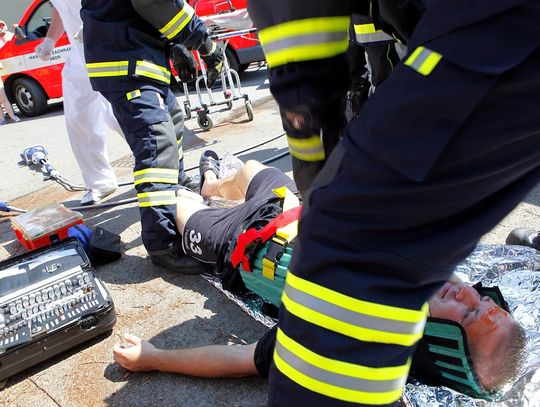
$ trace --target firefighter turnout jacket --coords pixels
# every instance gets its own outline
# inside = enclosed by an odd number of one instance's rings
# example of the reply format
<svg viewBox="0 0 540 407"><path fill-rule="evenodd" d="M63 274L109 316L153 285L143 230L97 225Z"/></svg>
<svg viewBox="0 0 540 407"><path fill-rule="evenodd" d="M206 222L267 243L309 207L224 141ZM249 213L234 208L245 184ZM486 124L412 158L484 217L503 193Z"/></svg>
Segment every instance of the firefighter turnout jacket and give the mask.
<svg viewBox="0 0 540 407"><path fill-rule="evenodd" d="M179 252L180 243L175 223L176 204L175 187L186 179L183 164L182 138L183 132L183 113L169 87L171 76L168 57L168 48L171 43L180 43L190 49L197 49L206 55L213 46L203 22L194 14L194 10L183 0L83 0L81 12L83 23L86 64L92 87L103 94L110 103L135 157L134 180L141 217L143 243L151 256L173 259Z"/></svg>

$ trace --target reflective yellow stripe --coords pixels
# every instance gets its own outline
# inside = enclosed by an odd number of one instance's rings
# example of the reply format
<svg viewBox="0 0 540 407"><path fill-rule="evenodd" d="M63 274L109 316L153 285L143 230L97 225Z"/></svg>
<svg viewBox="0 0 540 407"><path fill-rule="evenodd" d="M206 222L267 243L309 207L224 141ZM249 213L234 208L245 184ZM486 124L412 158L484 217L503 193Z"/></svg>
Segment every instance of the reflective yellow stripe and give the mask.
<svg viewBox="0 0 540 407"><path fill-rule="evenodd" d="M171 39L175 37L190 21L194 13L193 9L186 1L181 11L174 16L164 27L159 30L166 38Z"/></svg>
<svg viewBox="0 0 540 407"><path fill-rule="evenodd" d="M137 196L139 203L139 207L151 207L155 206L176 205L176 198L175 191L173 190L171 191L162 191L139 193Z"/></svg>
<svg viewBox="0 0 540 407"><path fill-rule="evenodd" d="M296 158L300 159L300 160L313 162L322 161L325 159L325 155L324 148L320 135L314 135L308 138L298 138L287 136L287 140L289 145L290 154Z"/></svg>
<svg viewBox="0 0 540 407"><path fill-rule="evenodd" d="M141 91L138 89L130 92L129 92L126 94L127 100L131 100L135 98L137 98L141 96Z"/></svg>
<svg viewBox="0 0 540 407"><path fill-rule="evenodd" d="M287 310L298 317L314 324L350 337L365 341L406 346L412 346L422 337L428 306L424 305L421 310L412 310L395 307L359 300L303 279L288 271L286 279L285 289L282 296L282 302Z"/></svg>
<svg viewBox="0 0 540 407"><path fill-rule="evenodd" d="M179 173L178 169L151 168L140 170L134 172L134 185L138 185L142 183L155 183L176 184L178 183Z"/></svg>
<svg viewBox="0 0 540 407"><path fill-rule="evenodd" d="M112 61L110 62L105 62L87 63L86 66L88 73L89 77L99 77L122 76L128 76L128 71L129 61Z"/></svg>
<svg viewBox="0 0 540 407"><path fill-rule="evenodd" d="M170 73L167 69L156 64L152 63L148 61L137 61L136 64L135 74L139 76L143 76L167 83L167 85L170 81Z"/></svg>
<svg viewBox="0 0 540 407"><path fill-rule="evenodd" d="M350 20L350 16L339 16L335 17L322 17L290 21L263 29L259 31L259 36L269 67L275 67L288 63L319 59L328 58L344 53L348 47L348 31Z"/></svg>
<svg viewBox="0 0 540 407"><path fill-rule="evenodd" d="M278 369L289 378L304 387L315 392L335 399L352 402L377 405L391 403L399 399L406 380L410 365L410 359L406 365L377 368L359 365L328 358L311 351L286 335L278 327L274 357L274 361Z"/></svg>
<svg viewBox="0 0 540 407"><path fill-rule="evenodd" d="M357 43L365 44L377 42L383 42L394 41L393 37L385 33L384 31L375 29L374 23L364 24L354 25Z"/></svg>
<svg viewBox="0 0 540 407"><path fill-rule="evenodd" d="M434 69L442 58L442 55L436 52L422 46L420 46L415 49L407 59L404 64L414 69L419 73L425 76L431 74Z"/></svg>

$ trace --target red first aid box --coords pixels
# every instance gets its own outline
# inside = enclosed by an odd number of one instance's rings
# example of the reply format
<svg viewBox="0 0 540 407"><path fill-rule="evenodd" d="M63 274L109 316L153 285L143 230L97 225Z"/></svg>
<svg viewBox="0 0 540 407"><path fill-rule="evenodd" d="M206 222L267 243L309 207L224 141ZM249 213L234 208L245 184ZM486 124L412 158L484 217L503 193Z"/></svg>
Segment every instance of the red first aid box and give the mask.
<svg viewBox="0 0 540 407"><path fill-rule="evenodd" d="M68 228L74 225L83 223L83 218L81 214L68 208L61 204L56 204L22 214L11 219L11 226L15 233L17 238L26 249L31 250L50 245L55 242L68 238Z"/></svg>

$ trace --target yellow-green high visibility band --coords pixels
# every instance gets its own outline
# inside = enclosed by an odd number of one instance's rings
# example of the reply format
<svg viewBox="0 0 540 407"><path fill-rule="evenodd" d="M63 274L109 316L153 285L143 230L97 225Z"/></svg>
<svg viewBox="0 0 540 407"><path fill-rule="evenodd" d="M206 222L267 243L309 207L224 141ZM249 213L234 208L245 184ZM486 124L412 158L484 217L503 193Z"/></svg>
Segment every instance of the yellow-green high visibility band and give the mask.
<svg viewBox="0 0 540 407"><path fill-rule="evenodd" d="M348 30L350 22L350 16L338 16L334 17L322 17L290 21L263 29L259 31L259 38L265 54L268 65L272 68L288 63L329 58L346 52L348 45Z"/></svg>
<svg viewBox="0 0 540 407"><path fill-rule="evenodd" d="M359 300L300 278L288 271L284 291L282 297L283 304L288 311L301 319L349 337L355 338L363 341L406 346L412 346L422 337L427 313L427 304L420 310L412 310Z"/></svg>
<svg viewBox="0 0 540 407"><path fill-rule="evenodd" d="M141 193L137 194L138 201L141 208L146 207L150 207L172 205L176 205L176 195L174 190L169 190L167 191L163 191L149 192Z"/></svg>
<svg viewBox="0 0 540 407"><path fill-rule="evenodd" d="M163 27L159 30L165 37L169 39L173 39L190 21L194 15L194 11L192 7L185 1L183 8Z"/></svg>
<svg viewBox="0 0 540 407"><path fill-rule="evenodd" d="M430 75L439 62L442 58L442 55L436 52L422 46L420 46L415 49L407 59L404 64L411 67L419 73L425 76Z"/></svg>
<svg viewBox="0 0 540 407"><path fill-rule="evenodd" d="M287 139L289 146L289 150L291 155L299 160L313 162L324 161L325 157L325 153L323 144L320 135L316 135L306 138L297 138L287 135Z"/></svg>
<svg viewBox="0 0 540 407"><path fill-rule="evenodd" d="M373 23L354 25L354 30L356 35L356 39L358 43L364 44L394 41L394 38L390 35L381 30L377 30Z"/></svg>
<svg viewBox="0 0 540 407"><path fill-rule="evenodd" d="M153 63L148 61L137 61L136 64L135 75L142 76L146 77L169 84L170 80L170 72L166 68Z"/></svg>
<svg viewBox="0 0 540 407"><path fill-rule="evenodd" d="M392 403L400 398L406 380L410 365L410 359L406 365L377 368L359 365L322 356L316 353L290 338L278 327L274 357L274 361L278 369L289 378L307 389L332 398L344 401L376 405Z"/></svg>
<svg viewBox="0 0 540 407"><path fill-rule="evenodd" d="M141 91L139 89L126 93L127 100L131 100L135 98L137 98L141 96Z"/></svg>
<svg viewBox="0 0 540 407"><path fill-rule="evenodd" d="M129 61L111 61L109 62L101 62L87 63L86 66L88 73L89 77L100 77L123 76L127 76L128 74Z"/></svg>
<svg viewBox="0 0 540 407"><path fill-rule="evenodd" d="M134 185L138 185L144 183L155 183L176 184L178 183L179 173L177 169L151 168L140 170L134 172Z"/></svg>

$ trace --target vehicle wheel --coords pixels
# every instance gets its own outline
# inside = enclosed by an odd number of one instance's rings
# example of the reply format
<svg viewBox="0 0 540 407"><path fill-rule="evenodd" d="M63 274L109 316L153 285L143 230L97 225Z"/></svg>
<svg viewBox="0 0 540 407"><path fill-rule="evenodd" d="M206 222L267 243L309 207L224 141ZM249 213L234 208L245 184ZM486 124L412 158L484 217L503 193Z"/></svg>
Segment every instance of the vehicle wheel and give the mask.
<svg viewBox="0 0 540 407"><path fill-rule="evenodd" d="M229 68L237 72L238 74L239 67L239 63L237 58L234 52L228 47L225 52L225 56L226 56L228 62Z"/></svg>
<svg viewBox="0 0 540 407"><path fill-rule="evenodd" d="M189 102L184 102L184 108L186 120L192 119L191 118L192 116L190 107L188 103Z"/></svg>
<svg viewBox="0 0 540 407"><path fill-rule="evenodd" d="M200 128L206 131L210 130L213 126L213 123L210 117L208 116L203 116L205 117L198 116L197 121Z"/></svg>
<svg viewBox="0 0 540 407"><path fill-rule="evenodd" d="M29 117L37 116L43 114L47 109L47 97L42 87L32 79L26 78L19 78L13 82L11 90L15 102L22 114Z"/></svg>
<svg viewBox="0 0 540 407"><path fill-rule="evenodd" d="M253 120L254 116L253 108L251 103L248 99L245 103L246 112L248 117L248 120L251 121Z"/></svg>

